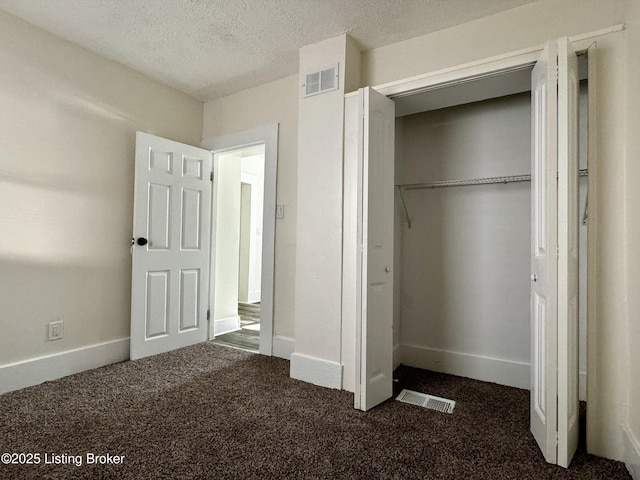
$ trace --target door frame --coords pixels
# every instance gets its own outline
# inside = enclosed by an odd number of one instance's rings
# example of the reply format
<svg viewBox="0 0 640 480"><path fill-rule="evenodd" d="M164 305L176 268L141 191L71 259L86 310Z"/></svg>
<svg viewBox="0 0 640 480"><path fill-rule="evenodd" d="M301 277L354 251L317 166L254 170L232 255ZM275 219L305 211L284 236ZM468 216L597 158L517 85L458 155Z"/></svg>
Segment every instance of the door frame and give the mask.
<svg viewBox="0 0 640 480"><path fill-rule="evenodd" d="M448 68L437 70L395 81L370 87L391 98L411 95L426 91L469 82L532 67L536 62L544 48L545 44L535 46L480 60ZM596 388L595 382L598 360L595 349L589 347L595 344L597 317L597 282L596 278L597 260L595 247L598 215L597 182L597 169L596 120L596 57L589 59L588 70L590 81L588 95L589 112L588 117L590 135L588 139L588 157L589 225L587 236L587 350L587 409L590 405L589 398L596 398L595 392ZM590 49L598 37L621 31L625 26L616 25L611 27L588 33L569 37L569 41L577 54L585 53ZM344 328L351 319L343 317L343 345L350 342L354 333ZM354 371L352 360L343 355L343 366L345 373ZM587 438L591 437L590 425L587 421ZM351 292L345 289L344 293L348 296ZM347 255L343 252L346 261L350 261ZM345 218L349 217L345 209Z"/></svg>
<svg viewBox="0 0 640 480"><path fill-rule="evenodd" d="M274 295L276 186L278 134L278 124L272 124L221 136L204 139L200 146L211 151L213 155L213 195L215 197L217 176L216 177L217 156L223 153L263 144L265 148L265 159L263 203L262 250L261 295L259 354L272 356L273 346L273 317ZM210 263L209 310L213 312L213 305L214 299L212 293L215 287L215 213L212 208L212 233L210 253ZM213 339L213 322L211 321L209 331L209 339Z"/></svg>

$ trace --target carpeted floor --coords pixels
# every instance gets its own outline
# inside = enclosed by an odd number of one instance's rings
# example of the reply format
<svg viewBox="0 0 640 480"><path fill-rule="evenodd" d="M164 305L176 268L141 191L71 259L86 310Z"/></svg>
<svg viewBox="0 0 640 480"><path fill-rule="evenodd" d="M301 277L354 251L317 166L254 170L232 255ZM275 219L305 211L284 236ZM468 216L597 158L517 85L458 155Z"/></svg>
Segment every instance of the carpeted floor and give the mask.
<svg viewBox="0 0 640 480"><path fill-rule="evenodd" d="M40 453L39 465L0 465L0 478L15 479L358 479L532 479L630 479L623 464L587 455L582 446L568 470L546 464L528 430L528 391L403 367L396 372L399 386L458 401L452 416L391 400L365 414L352 408L353 394L321 388L289 378L289 362L207 343L146 359L117 364L0 396L0 452ZM86 465L87 453L125 455L120 465ZM70 461L61 455L79 456L83 464L44 464L46 453L48 460Z"/></svg>

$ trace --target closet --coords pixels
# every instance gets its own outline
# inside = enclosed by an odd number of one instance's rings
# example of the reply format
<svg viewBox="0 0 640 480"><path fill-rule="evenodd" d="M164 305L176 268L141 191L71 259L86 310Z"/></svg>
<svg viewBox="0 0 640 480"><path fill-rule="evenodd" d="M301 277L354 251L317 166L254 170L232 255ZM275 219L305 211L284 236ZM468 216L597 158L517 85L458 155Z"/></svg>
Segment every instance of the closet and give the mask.
<svg viewBox="0 0 640 480"><path fill-rule="evenodd" d="M595 288L595 279L587 277L587 264L593 269L595 258L594 243L586 248L588 222L587 183L595 194L595 136L587 137L588 124L595 122L595 93L595 86L596 43L574 42L565 37L547 42L541 50L537 48L371 88L367 86L345 96L345 148L344 179L342 352L345 390L354 389L354 408L366 411L392 396L392 368L401 364L522 388L530 390L530 430L547 462L567 467L578 444L579 398L585 398L587 302L593 310L594 300L585 296Z"/></svg>
<svg viewBox="0 0 640 480"><path fill-rule="evenodd" d="M395 165L394 291L394 366L402 364L526 389L530 388L531 323L530 319L531 271L531 113L530 70L525 70L492 80L492 87L477 85L475 89L460 85L396 100ZM587 82L584 78L580 85L579 107L580 129L579 167L580 171L580 321L580 399L586 399L586 315L587 143ZM586 72L586 58L580 57L581 70Z"/></svg>

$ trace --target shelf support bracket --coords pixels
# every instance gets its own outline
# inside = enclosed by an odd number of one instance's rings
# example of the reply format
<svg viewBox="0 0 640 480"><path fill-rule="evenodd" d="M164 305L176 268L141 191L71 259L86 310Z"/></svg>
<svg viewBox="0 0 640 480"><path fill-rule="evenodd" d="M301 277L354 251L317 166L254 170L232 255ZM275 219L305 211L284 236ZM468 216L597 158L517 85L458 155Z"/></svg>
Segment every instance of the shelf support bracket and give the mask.
<svg viewBox="0 0 640 480"><path fill-rule="evenodd" d="M403 207L405 215L407 220L408 227L410 230L411 226L411 221L407 208L405 200L402 189L402 186L398 186L398 189Z"/></svg>

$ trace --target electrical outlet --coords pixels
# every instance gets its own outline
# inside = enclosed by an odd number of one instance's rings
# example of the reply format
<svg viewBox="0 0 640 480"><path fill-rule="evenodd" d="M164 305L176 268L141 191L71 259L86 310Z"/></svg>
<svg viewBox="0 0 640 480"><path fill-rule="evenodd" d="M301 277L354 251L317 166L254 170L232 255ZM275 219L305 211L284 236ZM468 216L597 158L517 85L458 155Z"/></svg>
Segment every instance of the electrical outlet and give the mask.
<svg viewBox="0 0 640 480"><path fill-rule="evenodd" d="M64 335L63 321L57 321L49 323L49 333L48 337L49 341L55 340L62 339Z"/></svg>

